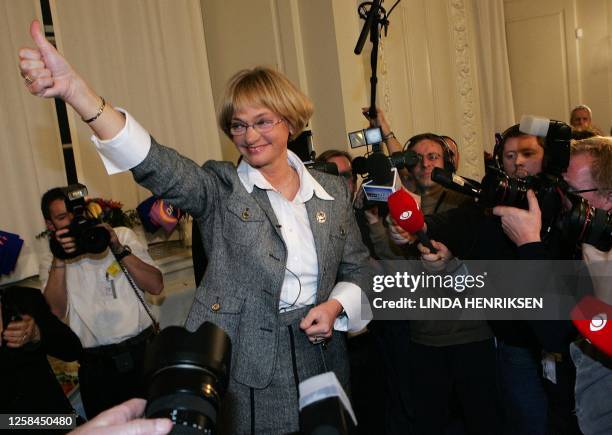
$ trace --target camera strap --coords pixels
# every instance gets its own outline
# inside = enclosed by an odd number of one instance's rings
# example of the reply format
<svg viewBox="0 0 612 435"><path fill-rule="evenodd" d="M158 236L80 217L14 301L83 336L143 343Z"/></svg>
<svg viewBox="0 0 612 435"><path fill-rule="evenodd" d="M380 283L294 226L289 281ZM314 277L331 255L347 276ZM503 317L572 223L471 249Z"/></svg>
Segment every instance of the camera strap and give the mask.
<svg viewBox="0 0 612 435"><path fill-rule="evenodd" d="M149 307L144 300L140 292L143 292L136 285L124 264L117 260L117 264L118 263L134 292L136 296L144 308L149 317L151 318L154 331L155 334L159 334L161 330L158 322L153 315ZM113 252L113 254L116 259L116 256Z"/></svg>

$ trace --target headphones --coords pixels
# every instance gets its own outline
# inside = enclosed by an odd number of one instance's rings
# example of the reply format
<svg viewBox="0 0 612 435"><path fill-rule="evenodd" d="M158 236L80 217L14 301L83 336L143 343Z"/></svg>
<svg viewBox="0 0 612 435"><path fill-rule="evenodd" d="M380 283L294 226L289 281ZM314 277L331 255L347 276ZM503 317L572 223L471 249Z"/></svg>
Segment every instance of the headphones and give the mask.
<svg viewBox="0 0 612 435"><path fill-rule="evenodd" d="M443 153L443 157L444 169L454 173L456 170L455 166L453 162L453 153L449 146L444 139L440 136L436 134L430 133L422 133L424 134L419 134L412 137L406 142L404 146L404 150L411 149L419 142L425 140L430 140L440 145L442 149Z"/></svg>
<svg viewBox="0 0 612 435"><path fill-rule="evenodd" d="M499 169L503 170L503 154L504 146L507 140L513 137L518 137L524 135L524 133L520 132L520 124L516 124L504 130L501 134L499 133L495 133L495 143L493 151L493 160L495 164Z"/></svg>
<svg viewBox="0 0 612 435"><path fill-rule="evenodd" d="M550 143L542 137L536 136L539 145L543 147L544 153L542 164L542 172L553 171L551 172L559 175L566 169L569 161L569 140L571 136L571 131L567 125L558 121L550 121L552 126L558 129L559 135L561 139ZM493 157L495 164L499 169L503 170L503 154L504 146L508 139L515 137L528 136L529 134L520 131L520 124L516 124L506 129L502 134L496 133L496 143L493 150ZM567 141L562 140L564 135Z"/></svg>

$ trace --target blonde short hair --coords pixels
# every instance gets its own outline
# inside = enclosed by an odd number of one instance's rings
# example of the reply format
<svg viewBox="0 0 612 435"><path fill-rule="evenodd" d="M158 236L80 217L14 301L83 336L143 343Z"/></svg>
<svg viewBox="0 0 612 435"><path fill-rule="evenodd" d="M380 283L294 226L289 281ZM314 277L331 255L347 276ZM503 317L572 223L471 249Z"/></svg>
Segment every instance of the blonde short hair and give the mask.
<svg viewBox="0 0 612 435"><path fill-rule="evenodd" d="M227 136L231 138L230 127L232 119L236 112L247 106L263 106L283 117L287 122L291 132L290 139L295 139L303 130L314 111L311 100L303 93L284 75L277 71L267 67L258 66L252 69L241 70L232 77L228 83L218 114L218 122L220 127Z"/></svg>
<svg viewBox="0 0 612 435"><path fill-rule="evenodd" d="M599 193L604 194L611 191L612 187L612 137L596 136L578 141L572 141L571 150L571 155L583 154L587 154L593 157L593 163L590 169L591 175L598 188L600 189Z"/></svg>

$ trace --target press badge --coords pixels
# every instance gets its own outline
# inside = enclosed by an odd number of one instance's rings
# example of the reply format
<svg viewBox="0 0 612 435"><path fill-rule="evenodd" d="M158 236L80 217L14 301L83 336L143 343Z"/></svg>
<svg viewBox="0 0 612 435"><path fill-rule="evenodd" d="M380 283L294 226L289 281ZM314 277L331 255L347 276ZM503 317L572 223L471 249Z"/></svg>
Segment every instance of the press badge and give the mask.
<svg viewBox="0 0 612 435"><path fill-rule="evenodd" d="M116 278L119 273L120 271L121 273L121 268L117 261L113 261L106 271L107 275L108 275L113 278Z"/></svg>
<svg viewBox="0 0 612 435"><path fill-rule="evenodd" d="M116 276L118 275L121 269L117 261L114 261L107 269L105 273L105 295L110 298L117 299L117 294L114 281Z"/></svg>

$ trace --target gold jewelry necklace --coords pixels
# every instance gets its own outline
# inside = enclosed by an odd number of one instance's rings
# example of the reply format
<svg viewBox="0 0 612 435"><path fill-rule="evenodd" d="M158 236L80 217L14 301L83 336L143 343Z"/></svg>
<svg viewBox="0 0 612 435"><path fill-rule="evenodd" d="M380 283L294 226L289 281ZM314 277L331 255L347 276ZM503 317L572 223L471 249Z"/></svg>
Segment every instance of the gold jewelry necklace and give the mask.
<svg viewBox="0 0 612 435"><path fill-rule="evenodd" d="M290 187L294 179L294 176L298 176L294 168L292 167L291 166L291 171L289 179L278 187L275 187L278 192L282 194L286 187Z"/></svg>

